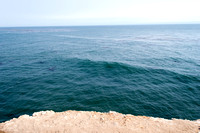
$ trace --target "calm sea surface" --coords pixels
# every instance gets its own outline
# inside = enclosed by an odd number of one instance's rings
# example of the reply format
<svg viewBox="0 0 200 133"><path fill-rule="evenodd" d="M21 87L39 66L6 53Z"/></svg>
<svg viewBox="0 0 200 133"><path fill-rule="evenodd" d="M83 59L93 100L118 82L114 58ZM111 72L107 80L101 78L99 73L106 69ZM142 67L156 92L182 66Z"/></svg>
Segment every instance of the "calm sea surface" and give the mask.
<svg viewBox="0 0 200 133"><path fill-rule="evenodd" d="M74 27L40 27L18 28L0 28L0 122L8 120L23 114L31 114L36 111L49 110L60 111L73 110L96 111L106 112L111 110L126 114L141 115L166 118L200 119L200 25L140 25L136 26L108 26Z"/></svg>

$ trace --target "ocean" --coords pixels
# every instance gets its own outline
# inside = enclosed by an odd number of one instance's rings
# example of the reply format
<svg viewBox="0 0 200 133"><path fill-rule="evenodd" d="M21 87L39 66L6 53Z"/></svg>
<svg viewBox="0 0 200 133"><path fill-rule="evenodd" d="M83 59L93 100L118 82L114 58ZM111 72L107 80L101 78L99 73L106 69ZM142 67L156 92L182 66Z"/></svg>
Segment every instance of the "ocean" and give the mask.
<svg viewBox="0 0 200 133"><path fill-rule="evenodd" d="M140 115L165 118L169 119L174 118L187 119L191 120L200 119L200 25L143 25L121 26L96 26L40 27L24 27L0 28L0 123L12 119L24 114L32 115L36 111L52 110L57 112L69 110L96 111L105 112L114 111L126 114Z"/></svg>

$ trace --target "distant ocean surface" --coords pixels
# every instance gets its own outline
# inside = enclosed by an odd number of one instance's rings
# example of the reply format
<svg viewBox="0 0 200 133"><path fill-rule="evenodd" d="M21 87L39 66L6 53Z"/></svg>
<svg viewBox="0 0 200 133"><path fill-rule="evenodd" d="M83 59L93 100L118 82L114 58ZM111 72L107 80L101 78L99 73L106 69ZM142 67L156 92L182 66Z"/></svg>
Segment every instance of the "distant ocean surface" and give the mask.
<svg viewBox="0 0 200 133"><path fill-rule="evenodd" d="M48 110L61 111L72 110L95 111L106 112L111 110L126 114L141 115L166 118L177 118L194 120L200 118L200 25L137 25L133 26L98 26L56 27L0 28L0 122L1 122L26 114L30 115L34 112Z"/></svg>

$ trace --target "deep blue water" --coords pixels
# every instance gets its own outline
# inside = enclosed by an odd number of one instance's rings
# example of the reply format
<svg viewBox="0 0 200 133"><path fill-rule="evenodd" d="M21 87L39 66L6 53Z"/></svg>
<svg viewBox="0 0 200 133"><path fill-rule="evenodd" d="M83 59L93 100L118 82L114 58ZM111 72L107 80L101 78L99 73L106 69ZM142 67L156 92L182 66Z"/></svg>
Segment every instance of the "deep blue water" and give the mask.
<svg viewBox="0 0 200 133"><path fill-rule="evenodd" d="M61 111L72 110L81 110L106 112L111 110L126 114L141 115L166 118L178 118L194 120L195 119L200 119L200 25L139 25L137 26L108 26L62 27L46 27L12 28L0 28L0 122L8 120L23 114L31 114L36 111L47 110Z"/></svg>

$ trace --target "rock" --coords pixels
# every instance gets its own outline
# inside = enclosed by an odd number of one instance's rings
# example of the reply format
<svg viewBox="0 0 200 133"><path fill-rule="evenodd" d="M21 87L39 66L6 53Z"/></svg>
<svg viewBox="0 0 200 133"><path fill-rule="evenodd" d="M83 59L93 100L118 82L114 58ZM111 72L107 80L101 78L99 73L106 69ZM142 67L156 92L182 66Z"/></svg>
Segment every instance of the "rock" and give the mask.
<svg viewBox="0 0 200 133"><path fill-rule="evenodd" d="M51 132L63 132L67 133L80 132L85 132L90 133L95 132L100 133L104 132L105 133L116 132L125 133L129 132L140 133L146 132L153 133L164 133L168 132L173 133L199 133L200 129L200 120L193 121L177 119L168 120L168 119L148 117L144 116L125 115L112 111L108 113L93 112L85 111L71 111L59 112L55 113L54 111L40 111L42 112L37 112L32 115L34 116L23 115L16 119L16 118L13 119L0 124L0 133L20 133Z"/></svg>

